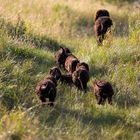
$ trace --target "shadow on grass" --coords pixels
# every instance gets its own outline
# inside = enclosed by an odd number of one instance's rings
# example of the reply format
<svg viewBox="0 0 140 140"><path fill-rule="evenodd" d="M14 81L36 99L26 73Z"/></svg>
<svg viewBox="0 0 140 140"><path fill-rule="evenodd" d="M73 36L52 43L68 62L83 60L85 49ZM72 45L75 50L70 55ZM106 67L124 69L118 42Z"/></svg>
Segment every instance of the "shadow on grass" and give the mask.
<svg viewBox="0 0 140 140"><path fill-rule="evenodd" d="M1 65L0 75L1 79L0 84L4 85L0 88L0 91L3 95L1 99L2 103L8 111L12 110L12 109L20 104L24 103L26 99L27 101L29 97L29 99L33 96L28 94L35 87L38 81L36 76L41 73L41 75L47 74L48 71L55 63L51 57L52 56L42 55L39 51L39 53L35 50L28 49L24 47L8 46L8 47L3 50L4 51L0 53L1 62L5 63L9 60L11 62L10 65L6 66L4 64L3 68ZM27 65L25 64L29 62L31 64ZM15 69L15 73L14 71ZM25 95L26 93L26 97Z"/></svg>
<svg viewBox="0 0 140 140"><path fill-rule="evenodd" d="M48 115L44 121L44 115L41 114L41 110L40 113L36 114L39 118L40 122L41 123L47 123L47 125L51 127L55 126L55 125L57 122L59 118L61 122L62 121L64 125L67 123L67 116L71 117L72 118L76 118L74 119L78 120L85 125L89 125L101 127L99 126L112 126L116 124L117 124L118 121L122 123L124 122L123 116L122 118L119 114L110 114L109 112L104 114L100 113L99 115L95 116L89 113L90 114L82 114L81 111L76 111L64 108L56 107L54 107L56 108L52 110Z"/></svg>
<svg viewBox="0 0 140 140"><path fill-rule="evenodd" d="M40 35L41 34L33 34L32 32L28 32L27 29L27 28L24 21L22 20L17 21L16 25L14 25L10 22L6 22L3 18L0 18L0 28L4 29L8 34L9 35L14 39L16 38L17 39L21 41L23 41L27 43L29 43L33 45L38 48L42 48L53 52L57 50L61 47L66 47L65 45L61 44L60 44L55 40L49 37Z"/></svg>
<svg viewBox="0 0 140 140"><path fill-rule="evenodd" d="M22 63L22 61L26 60L27 59L32 59L33 61L34 62L38 64L45 64L45 63L50 66L54 65L54 61L51 56L47 56L47 54L43 54L42 55L41 50L37 50L39 51L32 49L28 49L24 47L25 48L15 47L9 47L8 51L10 55L10 57L14 58L17 62Z"/></svg>
<svg viewBox="0 0 140 140"><path fill-rule="evenodd" d="M90 69L90 78L92 75L93 79L95 77L101 77L107 74L108 71L106 67L104 66L100 67L96 66L92 67Z"/></svg>

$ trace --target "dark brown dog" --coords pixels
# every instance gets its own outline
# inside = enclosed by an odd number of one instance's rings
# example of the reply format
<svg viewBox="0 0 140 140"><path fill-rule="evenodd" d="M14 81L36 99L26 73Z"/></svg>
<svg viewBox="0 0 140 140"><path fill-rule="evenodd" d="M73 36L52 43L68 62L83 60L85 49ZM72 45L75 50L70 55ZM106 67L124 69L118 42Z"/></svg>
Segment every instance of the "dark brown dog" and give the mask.
<svg viewBox="0 0 140 140"><path fill-rule="evenodd" d="M96 81L96 79L93 83L93 88L96 99L98 104L105 104L103 103L107 100L105 99L108 99L108 103L111 104L112 104L112 96L114 95L114 91L110 83L105 81L100 80Z"/></svg>
<svg viewBox="0 0 140 140"><path fill-rule="evenodd" d="M68 48L64 48L60 47L62 48L56 52L55 57L56 61L60 68L62 65L63 67L68 73L68 74L72 74L73 72L74 71L75 71L77 63L79 63L78 59L72 54L71 53L69 49Z"/></svg>
<svg viewBox="0 0 140 140"><path fill-rule="evenodd" d="M73 84L72 77L71 75L66 75L62 74L59 68L58 67L54 67L50 69L50 75L54 75L52 76L56 78L56 80L61 80L59 81L68 85L72 85Z"/></svg>
<svg viewBox="0 0 140 140"><path fill-rule="evenodd" d="M73 82L78 89L81 90L85 91L86 93L87 85L87 84L89 80L89 68L87 64L83 62L84 63L78 63L75 71L73 72L72 77Z"/></svg>
<svg viewBox="0 0 140 140"><path fill-rule="evenodd" d="M50 99L49 100L49 101L48 105L50 106L54 106L54 102L56 97L57 88L56 90L57 84L57 83L56 79L52 76L49 76L44 79L45 80L40 81L36 87L36 92L39 97L39 98L43 104L44 103L46 102L46 98Z"/></svg>
<svg viewBox="0 0 140 140"><path fill-rule="evenodd" d="M69 54L65 61L65 69L68 73L69 74L71 75L76 69L76 67L79 62L79 61L74 55L70 54L70 56Z"/></svg>
<svg viewBox="0 0 140 140"><path fill-rule="evenodd" d="M103 40L105 39L105 35L108 30L110 30L110 28L113 24L108 11L103 9L104 10L98 10L96 13L94 20L95 20L94 29L95 34L97 43L98 45L102 45Z"/></svg>
<svg viewBox="0 0 140 140"><path fill-rule="evenodd" d="M64 69L64 67L65 61L69 53L70 54L71 53L69 49L67 48L65 48L61 47L55 54L55 58L56 62L59 66L59 67L63 66Z"/></svg>

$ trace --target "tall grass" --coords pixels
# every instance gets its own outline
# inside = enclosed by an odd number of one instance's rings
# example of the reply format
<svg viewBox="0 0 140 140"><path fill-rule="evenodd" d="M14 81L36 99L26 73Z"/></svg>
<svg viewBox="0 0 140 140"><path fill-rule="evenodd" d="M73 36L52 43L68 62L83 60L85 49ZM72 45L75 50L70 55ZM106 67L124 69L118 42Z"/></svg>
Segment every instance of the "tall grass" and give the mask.
<svg viewBox="0 0 140 140"><path fill-rule="evenodd" d="M118 6L107 3L101 3L93 0L83 1L67 1L62 0L54 2L48 0L37 1L39 0L31 1L13 0L11 1L1 1L0 36L0 122L0 139L10 139L14 140L29 139L37 140L56 139L77 139L81 140L100 139L105 139L109 140L116 139L138 140L140 135L140 91L140 39L139 35L140 31L139 16L139 10L135 9L132 4L124 3L120 10ZM90 80L88 84L88 92L85 94L76 90L74 87L69 87L58 82L56 101L54 109L47 106L42 107L39 100L35 94L35 87L38 82L46 76L50 68L55 65L54 54L60 46L65 46L71 49L72 51L80 60L88 63L90 67ZM93 15L98 8L104 8L109 9L114 23L113 32L104 43L103 47L97 47L93 32ZM104 79L111 82L115 91L112 106L106 104L102 106L97 105L92 88L92 82L96 79ZM133 12L128 12L130 7L133 7Z"/></svg>

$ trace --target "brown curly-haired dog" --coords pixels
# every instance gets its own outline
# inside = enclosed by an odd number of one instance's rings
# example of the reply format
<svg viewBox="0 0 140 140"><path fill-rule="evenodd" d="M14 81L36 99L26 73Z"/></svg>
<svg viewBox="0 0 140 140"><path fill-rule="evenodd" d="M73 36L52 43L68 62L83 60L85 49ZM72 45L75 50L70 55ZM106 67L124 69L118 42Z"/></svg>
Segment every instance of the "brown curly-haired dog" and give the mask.
<svg viewBox="0 0 140 140"><path fill-rule="evenodd" d="M108 103L111 104L112 104L112 96L114 95L114 91L111 84L108 82L101 80L95 80L93 83L93 88L96 99L98 104L105 104L103 103L107 100L105 99L108 99Z"/></svg>
<svg viewBox="0 0 140 140"><path fill-rule="evenodd" d="M36 93L39 97L39 98L43 104L44 103L46 102L46 98L50 99L49 100L49 101L48 105L50 106L54 106L54 102L56 97L57 88L56 90L57 84L57 83L56 79L52 76L50 76L52 75L48 76L43 80L38 83L36 87Z"/></svg>
<svg viewBox="0 0 140 140"><path fill-rule="evenodd" d="M65 48L61 47L60 50L57 51L55 55L55 58L57 63L60 67L63 66L63 68L69 73L67 74L72 74L73 71L75 71L77 63L79 63L78 59L72 54L68 48Z"/></svg>
<svg viewBox="0 0 140 140"><path fill-rule="evenodd" d="M71 75L67 75L66 73L66 75L61 73L60 69L58 67L54 67L50 69L50 75L54 75L52 76L54 77L58 80L61 80L59 81L68 85L72 85L73 84L72 77Z"/></svg>
<svg viewBox="0 0 140 140"><path fill-rule="evenodd" d="M96 37L96 40L98 45L102 45L103 40L105 39L105 35L108 30L110 30L110 28L113 24L108 11L104 9L103 10L99 10L96 12L94 20L95 20L94 28L94 32Z"/></svg>
<svg viewBox="0 0 140 140"><path fill-rule="evenodd" d="M89 67L86 63L82 62L83 63L78 63L76 69L72 74L72 78L73 82L78 89L81 90L86 91L87 87L87 84L89 80Z"/></svg>
<svg viewBox="0 0 140 140"><path fill-rule="evenodd" d="M74 55L70 54L69 54L65 61L65 69L68 73L69 74L71 75L76 69L76 67L79 62L79 61Z"/></svg>
<svg viewBox="0 0 140 140"><path fill-rule="evenodd" d="M61 47L55 54L55 58L56 62L59 66L59 67L63 66L64 69L64 67L65 61L69 53L70 54L71 53L69 49L67 48L65 48Z"/></svg>

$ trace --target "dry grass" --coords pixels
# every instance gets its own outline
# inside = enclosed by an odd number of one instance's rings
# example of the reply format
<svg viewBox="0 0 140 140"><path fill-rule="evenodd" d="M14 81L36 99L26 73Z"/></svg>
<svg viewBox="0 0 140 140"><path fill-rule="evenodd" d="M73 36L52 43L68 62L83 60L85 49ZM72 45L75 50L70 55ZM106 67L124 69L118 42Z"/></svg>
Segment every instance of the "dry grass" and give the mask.
<svg viewBox="0 0 140 140"><path fill-rule="evenodd" d="M93 0L75 0L57 0L36 0L32 1L16 0L5 1L0 0L0 11L1 15L0 22L0 93L0 139L20 140L23 139L35 140L58 139L78 140L105 139L109 140L116 139L138 140L140 135L140 79L140 23L140 11L137 7L140 5L132 3L122 3L114 4L106 3L104 0L96 2ZM35 86L47 73L51 67L55 65L54 56L55 51L61 46L68 46L76 56L90 65L90 81L88 85L88 91L86 95L73 88L68 87L59 83L55 108L49 108L46 106L42 108L39 101L34 92ZM104 43L103 47L98 47L96 44L93 31L93 24L94 26L93 15L98 8L104 8L109 10L114 23L113 33ZM98 106L91 89L93 79L105 79L111 82L115 91L115 95L113 99L113 106L106 105L104 106Z"/></svg>

